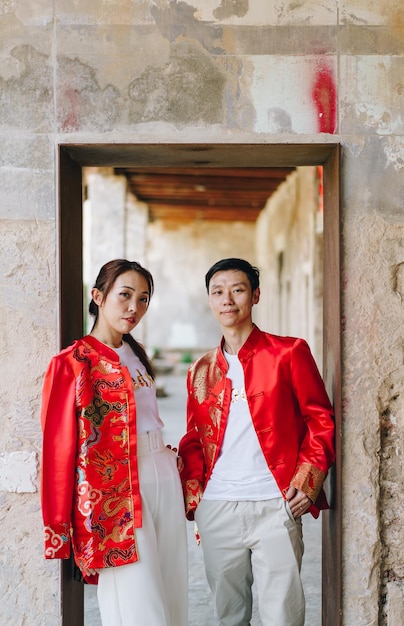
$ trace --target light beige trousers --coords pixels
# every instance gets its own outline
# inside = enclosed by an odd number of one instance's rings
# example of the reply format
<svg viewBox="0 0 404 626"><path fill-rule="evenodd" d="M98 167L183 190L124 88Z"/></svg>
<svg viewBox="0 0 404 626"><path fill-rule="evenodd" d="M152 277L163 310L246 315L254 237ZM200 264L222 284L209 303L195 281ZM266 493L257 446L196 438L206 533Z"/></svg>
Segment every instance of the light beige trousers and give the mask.
<svg viewBox="0 0 404 626"><path fill-rule="evenodd" d="M220 626L249 626L252 612L252 582L256 583L259 612L263 626L304 626L305 604L300 572L303 550L301 519L294 519L286 502L281 497L272 500L243 502L201 500L195 516L201 538L207 578L214 596L216 617Z"/></svg>
<svg viewBox="0 0 404 626"><path fill-rule="evenodd" d="M188 584L187 546L186 524L182 492L175 453L165 447L159 431L154 431L147 435L141 435L138 439L138 461L143 523L142 528L136 529L136 536L139 558L135 563L99 570L98 599L103 626L187 626Z"/></svg>

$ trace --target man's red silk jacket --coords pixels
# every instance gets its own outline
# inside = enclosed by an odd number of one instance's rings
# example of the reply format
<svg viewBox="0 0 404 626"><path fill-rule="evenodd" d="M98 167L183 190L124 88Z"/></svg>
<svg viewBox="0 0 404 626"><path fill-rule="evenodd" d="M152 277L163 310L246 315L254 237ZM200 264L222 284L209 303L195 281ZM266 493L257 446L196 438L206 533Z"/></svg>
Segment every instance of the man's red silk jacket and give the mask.
<svg viewBox="0 0 404 626"><path fill-rule="evenodd" d="M141 526L141 504L136 456L136 412L133 385L128 369L122 366L116 353L93 337L87 336L75 342L52 359L45 376L43 391L41 419L43 434L41 489L42 510L45 529L45 558L69 558L71 543L77 565L95 569L133 562L138 559L134 529ZM90 577L87 582L95 583L98 577Z"/></svg>
<svg viewBox="0 0 404 626"><path fill-rule="evenodd" d="M262 332L255 326L247 340L238 353L244 371L246 395L253 423L266 461L284 497L291 485L309 496L313 503L309 511L317 518L320 510L328 507L322 485L329 469L335 460L334 449L334 427L333 412L322 380L307 343L301 339L277 336ZM219 454L226 426L231 399L231 382L226 376L228 366L222 350L223 340L221 346L205 354L191 366L188 375L187 431L179 446L179 456L183 459L184 467L181 473L187 517L192 520Z"/></svg>

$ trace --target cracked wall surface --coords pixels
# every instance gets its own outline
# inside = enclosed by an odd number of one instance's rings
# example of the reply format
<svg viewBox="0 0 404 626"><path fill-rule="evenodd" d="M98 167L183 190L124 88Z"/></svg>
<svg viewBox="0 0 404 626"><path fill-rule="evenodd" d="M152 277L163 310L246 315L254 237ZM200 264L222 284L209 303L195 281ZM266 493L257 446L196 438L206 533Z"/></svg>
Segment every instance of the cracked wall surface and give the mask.
<svg viewBox="0 0 404 626"><path fill-rule="evenodd" d="M403 259L403 226L388 222L375 213L347 218L344 227L344 255L351 258L351 263L345 263L344 350L344 365L345 369L343 434L344 442L343 472L344 530L346 534L359 529L354 541L355 552L349 556L346 542L343 558L346 566L356 573L344 577L350 581L349 591L345 589L345 615L351 615L360 606L361 623L390 624L398 625L402 620L403 562L402 541L403 473L402 468L404 424L403 419L403 342L402 327L403 305L398 288L396 261ZM399 620L388 606L394 592L401 600L394 606L400 607ZM379 598L379 612L376 616L370 599Z"/></svg>
<svg viewBox="0 0 404 626"><path fill-rule="evenodd" d="M59 567L42 559L42 529L38 496L40 437L38 416L42 378L46 364L58 346L58 192L57 149L59 144L130 143L174 143L279 144L341 143L343 355L342 473L343 489L342 622L344 626L403 625L404 532L402 523L403 389L404 138L403 123L403 79L404 19L400 0L275 0L195 0L191 2L168 0L81 0L0 0L0 241L1 245L0 312L2 322L0 380L4 408L0 441L0 517L2 530L0 623L51 626L59 623ZM1 470L9 464L15 469L12 475Z"/></svg>

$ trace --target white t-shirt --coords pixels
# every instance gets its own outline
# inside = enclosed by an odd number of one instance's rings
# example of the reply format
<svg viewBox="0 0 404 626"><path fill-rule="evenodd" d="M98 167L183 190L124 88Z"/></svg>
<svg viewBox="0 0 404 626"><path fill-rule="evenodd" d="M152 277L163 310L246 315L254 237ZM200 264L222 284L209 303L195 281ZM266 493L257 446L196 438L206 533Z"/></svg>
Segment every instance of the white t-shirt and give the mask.
<svg viewBox="0 0 404 626"><path fill-rule="evenodd" d="M281 497L281 493L272 474L269 469L260 446L256 432L254 428L245 393L244 371L237 355L232 355L225 352L225 356L229 366L227 376L232 382L232 396L230 409L222 446L211 476L205 489L203 497L209 500L249 500L253 501L264 500Z"/></svg>
<svg viewBox="0 0 404 626"><path fill-rule="evenodd" d="M135 354L130 346L127 342L123 341L122 346L114 349L120 358L121 364L127 367L130 373L133 382L136 405L136 419L137 433L139 434L154 430L163 428L164 424L159 415L156 392L155 382L149 374L140 360Z"/></svg>

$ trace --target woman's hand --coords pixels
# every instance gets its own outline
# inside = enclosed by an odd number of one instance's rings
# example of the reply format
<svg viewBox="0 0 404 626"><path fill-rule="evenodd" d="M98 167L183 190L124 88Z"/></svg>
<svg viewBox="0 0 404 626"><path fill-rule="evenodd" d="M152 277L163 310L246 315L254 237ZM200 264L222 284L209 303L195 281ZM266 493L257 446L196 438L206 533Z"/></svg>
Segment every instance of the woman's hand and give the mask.
<svg viewBox="0 0 404 626"><path fill-rule="evenodd" d="M300 517L307 512L312 504L311 499L307 495L302 492L291 486L288 490L286 494L286 500L288 501L291 512L294 518L296 519Z"/></svg>

